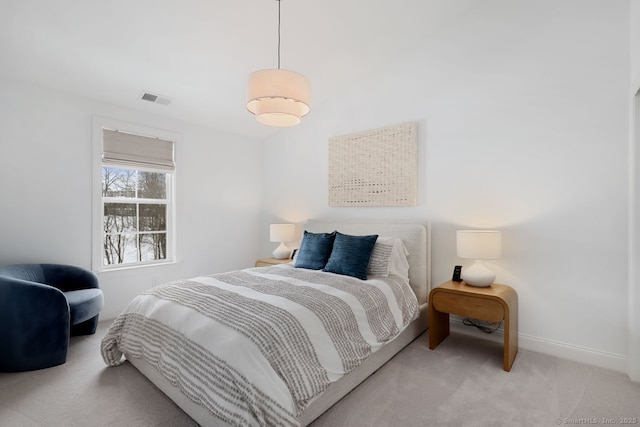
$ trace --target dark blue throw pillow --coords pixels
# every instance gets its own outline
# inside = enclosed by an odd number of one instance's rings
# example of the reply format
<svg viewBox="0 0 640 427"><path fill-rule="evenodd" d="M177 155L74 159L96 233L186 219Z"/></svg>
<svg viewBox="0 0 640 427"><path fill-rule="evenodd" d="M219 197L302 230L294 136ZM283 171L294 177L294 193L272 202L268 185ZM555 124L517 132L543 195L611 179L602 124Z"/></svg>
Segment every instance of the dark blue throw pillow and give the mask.
<svg viewBox="0 0 640 427"><path fill-rule="evenodd" d="M327 263L323 270L324 271L355 277L363 280L367 280L367 269L374 246L379 235L356 236L348 235L337 232L331 254Z"/></svg>
<svg viewBox="0 0 640 427"><path fill-rule="evenodd" d="M335 231L331 233L311 233L305 230L301 244L296 257L295 267L317 270L324 268L331 253L336 233Z"/></svg>

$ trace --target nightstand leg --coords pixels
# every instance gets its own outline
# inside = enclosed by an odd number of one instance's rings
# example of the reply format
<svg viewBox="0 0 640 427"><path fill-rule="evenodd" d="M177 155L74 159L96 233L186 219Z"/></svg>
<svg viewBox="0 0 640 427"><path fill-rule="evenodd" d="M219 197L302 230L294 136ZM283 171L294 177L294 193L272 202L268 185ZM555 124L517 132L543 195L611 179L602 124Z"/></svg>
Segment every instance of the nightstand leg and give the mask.
<svg viewBox="0 0 640 427"><path fill-rule="evenodd" d="M504 343L504 370L508 372L510 371L516 356L518 349L517 318L512 318L508 311L505 316Z"/></svg>
<svg viewBox="0 0 640 427"><path fill-rule="evenodd" d="M436 311L432 306L429 315L429 348L432 350L436 348L445 338L449 336L450 329L449 320L449 315L450 314Z"/></svg>

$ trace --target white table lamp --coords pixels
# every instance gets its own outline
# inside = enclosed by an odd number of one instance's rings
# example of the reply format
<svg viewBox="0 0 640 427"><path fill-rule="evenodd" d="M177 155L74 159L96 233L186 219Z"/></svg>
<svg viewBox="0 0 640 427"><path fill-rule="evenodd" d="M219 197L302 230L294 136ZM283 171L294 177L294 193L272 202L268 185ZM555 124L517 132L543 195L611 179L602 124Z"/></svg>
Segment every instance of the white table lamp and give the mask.
<svg viewBox="0 0 640 427"><path fill-rule="evenodd" d="M273 257L277 259L284 259L289 258L291 251L284 243L295 240L295 224L270 224L270 242L280 242L280 244L273 252Z"/></svg>
<svg viewBox="0 0 640 427"><path fill-rule="evenodd" d="M495 281L495 273L485 266L481 260L497 259L501 258L501 232L490 230L457 230L457 256L461 258L474 259L475 263L468 267L463 268L462 273L462 278L466 284L478 287L488 287Z"/></svg>

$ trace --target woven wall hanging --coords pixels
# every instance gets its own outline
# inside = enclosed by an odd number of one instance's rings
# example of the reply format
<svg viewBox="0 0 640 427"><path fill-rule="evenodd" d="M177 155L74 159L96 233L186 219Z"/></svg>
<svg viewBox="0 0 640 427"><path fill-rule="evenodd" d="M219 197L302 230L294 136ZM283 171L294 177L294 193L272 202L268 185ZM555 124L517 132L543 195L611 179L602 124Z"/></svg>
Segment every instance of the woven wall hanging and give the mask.
<svg viewBox="0 0 640 427"><path fill-rule="evenodd" d="M330 138L328 150L329 206L341 207L350 206L415 206L417 197L417 123L413 122L390 127Z"/></svg>

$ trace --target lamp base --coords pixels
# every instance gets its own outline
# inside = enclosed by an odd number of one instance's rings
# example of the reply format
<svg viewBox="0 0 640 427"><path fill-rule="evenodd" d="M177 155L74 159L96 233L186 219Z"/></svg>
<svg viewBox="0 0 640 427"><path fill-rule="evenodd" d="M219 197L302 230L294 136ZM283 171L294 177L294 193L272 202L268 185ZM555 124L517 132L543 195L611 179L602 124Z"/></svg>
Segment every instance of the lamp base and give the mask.
<svg viewBox="0 0 640 427"><path fill-rule="evenodd" d="M284 244L284 242L281 242L279 246L273 251L273 257L276 259L288 259L291 253L291 251Z"/></svg>
<svg viewBox="0 0 640 427"><path fill-rule="evenodd" d="M462 278L467 285L478 287L487 287L491 285L494 281L496 277L494 273L483 264L481 260L476 260L475 263L468 267L463 268L462 273Z"/></svg>

